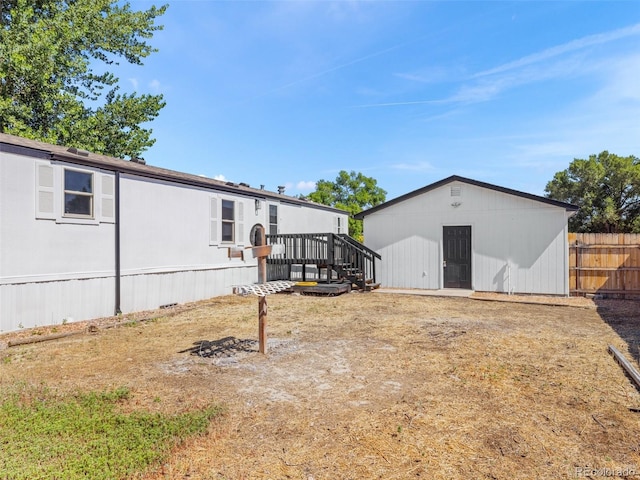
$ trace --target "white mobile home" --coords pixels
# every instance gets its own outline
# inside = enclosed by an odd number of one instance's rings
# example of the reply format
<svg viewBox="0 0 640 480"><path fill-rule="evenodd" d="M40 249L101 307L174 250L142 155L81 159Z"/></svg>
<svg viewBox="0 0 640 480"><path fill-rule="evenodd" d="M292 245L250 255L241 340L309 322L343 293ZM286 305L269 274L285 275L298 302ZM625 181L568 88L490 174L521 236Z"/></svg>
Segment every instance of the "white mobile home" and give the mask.
<svg viewBox="0 0 640 480"><path fill-rule="evenodd" d="M360 213L355 217L364 220L364 234L367 246L383 257L377 275L382 285L388 287L426 289L458 288L494 292L563 295L569 295L568 218L577 210L576 206L529 194L457 176L452 176Z"/></svg>
<svg viewBox="0 0 640 480"><path fill-rule="evenodd" d="M234 285L252 283L257 280L256 260L242 252L249 245L251 228L257 224L264 226L268 233L306 233L325 232L342 233L338 230L347 224L348 214L343 211L269 191L154 167L133 161L127 161L0 134L0 331L5 332L17 329L106 316L196 300L231 293Z"/></svg>

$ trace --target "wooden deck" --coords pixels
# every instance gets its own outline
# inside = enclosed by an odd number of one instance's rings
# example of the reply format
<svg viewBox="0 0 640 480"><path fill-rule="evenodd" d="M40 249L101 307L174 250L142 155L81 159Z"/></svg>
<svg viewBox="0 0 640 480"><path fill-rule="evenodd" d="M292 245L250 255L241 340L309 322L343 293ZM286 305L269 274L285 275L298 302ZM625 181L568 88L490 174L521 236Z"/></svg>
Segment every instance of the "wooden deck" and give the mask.
<svg viewBox="0 0 640 480"><path fill-rule="evenodd" d="M320 233L318 234L287 234L267 235L267 242L271 245L281 245L280 253L271 255L267 258L268 280L314 281L331 284L336 283L350 283L362 290L368 290L368 285L376 284L375 273L375 259L381 259L380 255L345 234Z"/></svg>

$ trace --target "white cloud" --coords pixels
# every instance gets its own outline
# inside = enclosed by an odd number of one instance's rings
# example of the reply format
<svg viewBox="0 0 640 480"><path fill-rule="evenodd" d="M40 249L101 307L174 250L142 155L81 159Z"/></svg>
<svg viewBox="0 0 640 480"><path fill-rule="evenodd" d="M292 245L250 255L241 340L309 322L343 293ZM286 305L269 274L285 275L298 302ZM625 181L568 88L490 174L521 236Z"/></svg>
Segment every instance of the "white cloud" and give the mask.
<svg viewBox="0 0 640 480"><path fill-rule="evenodd" d="M291 182L286 182L286 183L279 185L278 188L281 186L284 187L285 193L293 188L294 184Z"/></svg>
<svg viewBox="0 0 640 480"><path fill-rule="evenodd" d="M161 90L161 84L159 80L155 79L149 83L149 87L155 92L157 93L158 92Z"/></svg>
<svg viewBox="0 0 640 480"><path fill-rule="evenodd" d="M425 104L452 104L461 103L465 104L490 101L505 91L520 86L549 80L565 78L578 75L591 75L606 68L607 61L591 56L588 48L635 36L640 36L640 23L628 27L604 33L588 36L546 49L480 72L469 77L468 82L460 85L456 93L446 98L358 105L356 107L376 107L405 106ZM428 83L446 80L447 74L444 70L433 69L414 73L396 73L395 76L413 82ZM626 81L624 85L626 94L637 95L637 81L632 73L631 82ZM630 77L625 76L624 80Z"/></svg>
<svg viewBox="0 0 640 480"><path fill-rule="evenodd" d="M354 0L342 0L338 2L329 2L327 10L328 17L335 21L342 22L349 21L353 21L361 16L361 3Z"/></svg>
<svg viewBox="0 0 640 480"><path fill-rule="evenodd" d="M366 96L370 97L379 96L385 93L381 91L370 87L356 87L355 91L355 95L356 94L360 96Z"/></svg>
<svg viewBox="0 0 640 480"><path fill-rule="evenodd" d="M409 73L396 73L392 75L400 79L421 83L428 83L429 81L428 79L421 75Z"/></svg>
<svg viewBox="0 0 640 480"><path fill-rule="evenodd" d="M640 70L640 55L637 54L626 57L619 57L603 63L600 67L604 78L609 82L593 99L598 102L603 106L610 105L613 102L627 104L630 102L640 102L640 84L638 81L638 73Z"/></svg>
<svg viewBox="0 0 640 480"><path fill-rule="evenodd" d="M426 161L419 161L417 162L408 162L400 163L392 165L392 168L400 170L404 170L415 171L421 172L434 170L434 166L430 163Z"/></svg>
<svg viewBox="0 0 640 480"><path fill-rule="evenodd" d="M530 127L538 133L537 138L525 141L516 145L516 157L519 164L527 166L545 165L547 163L565 163L564 169L573 158L585 158L592 154L596 154L604 150L620 155L637 154L637 138L640 138L640 124L637 120L640 116L640 87L637 81L637 73L640 69L640 54L606 60L593 67L604 83L597 91L553 113L551 117L543 117Z"/></svg>
<svg viewBox="0 0 640 480"><path fill-rule="evenodd" d="M157 94L163 89L163 86L159 80L153 79L147 83L147 87L153 92ZM140 87L140 78L132 77L127 79L133 88L134 91L138 91Z"/></svg>
<svg viewBox="0 0 640 480"><path fill-rule="evenodd" d="M635 35L640 35L640 24L636 24L628 27L600 34L591 35L529 55L523 57L519 59L482 72L477 73L474 77L480 77L497 74L516 69L529 65L542 62L567 53L581 50L588 47L602 44Z"/></svg>
<svg viewBox="0 0 640 480"><path fill-rule="evenodd" d="M377 107L400 106L414 105L425 104L439 104L444 102L440 100L421 100L417 101L395 102L371 104L356 105L353 107L360 108Z"/></svg>
<svg viewBox="0 0 640 480"><path fill-rule="evenodd" d="M462 71L455 71L449 68L445 68L444 66L430 66L413 72L407 73L402 72L393 74L394 77L411 82L423 83L427 84L444 82L453 79L458 78L462 75Z"/></svg>
<svg viewBox="0 0 640 480"><path fill-rule="evenodd" d="M479 81L475 84L463 85L455 95L447 100L454 102L478 102L489 101L504 91L518 86L552 79L565 78L573 75L590 74L600 66L603 62L588 56L587 48L634 36L640 35L640 23L632 26L604 33L587 36L528 55L521 58L475 74L471 78Z"/></svg>
<svg viewBox="0 0 640 480"><path fill-rule="evenodd" d="M299 181L296 185L295 189L298 191L305 192L310 192L316 189L316 182L314 181Z"/></svg>
<svg viewBox="0 0 640 480"><path fill-rule="evenodd" d="M222 174L220 174L213 177L216 180L222 181L226 181L227 180L225 176Z"/></svg>

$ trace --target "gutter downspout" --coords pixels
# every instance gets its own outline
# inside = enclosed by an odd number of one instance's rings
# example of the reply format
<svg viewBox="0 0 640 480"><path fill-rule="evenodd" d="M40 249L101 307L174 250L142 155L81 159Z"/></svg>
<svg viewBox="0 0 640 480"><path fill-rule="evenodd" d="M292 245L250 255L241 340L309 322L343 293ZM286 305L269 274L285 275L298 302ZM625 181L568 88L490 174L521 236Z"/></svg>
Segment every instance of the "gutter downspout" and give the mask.
<svg viewBox="0 0 640 480"><path fill-rule="evenodd" d="M120 247L121 247L120 236L120 171L115 171L115 178L115 315L118 315L122 313L121 308L121 258Z"/></svg>

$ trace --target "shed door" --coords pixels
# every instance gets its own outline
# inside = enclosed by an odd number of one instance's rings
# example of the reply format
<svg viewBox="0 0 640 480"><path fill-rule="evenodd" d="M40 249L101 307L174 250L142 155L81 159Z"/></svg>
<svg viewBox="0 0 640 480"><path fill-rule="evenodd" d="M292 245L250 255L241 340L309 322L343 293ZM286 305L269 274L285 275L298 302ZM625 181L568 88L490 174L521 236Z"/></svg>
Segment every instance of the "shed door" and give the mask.
<svg viewBox="0 0 640 480"><path fill-rule="evenodd" d="M443 231L444 261L443 265L444 277L444 288L452 288L471 289L471 226L444 226Z"/></svg>

